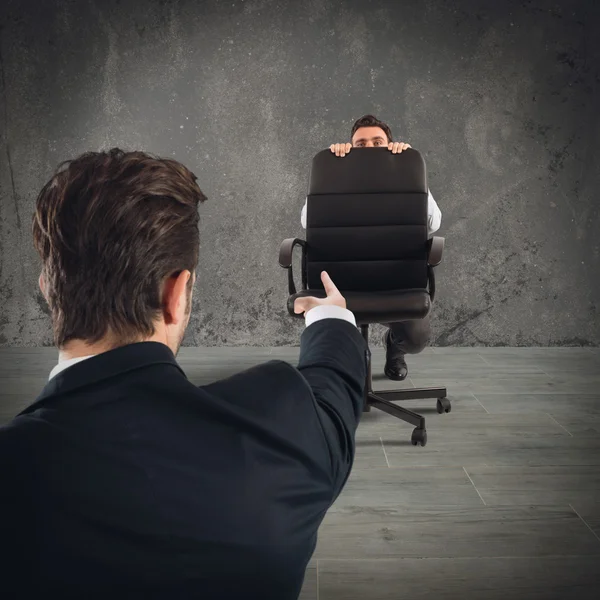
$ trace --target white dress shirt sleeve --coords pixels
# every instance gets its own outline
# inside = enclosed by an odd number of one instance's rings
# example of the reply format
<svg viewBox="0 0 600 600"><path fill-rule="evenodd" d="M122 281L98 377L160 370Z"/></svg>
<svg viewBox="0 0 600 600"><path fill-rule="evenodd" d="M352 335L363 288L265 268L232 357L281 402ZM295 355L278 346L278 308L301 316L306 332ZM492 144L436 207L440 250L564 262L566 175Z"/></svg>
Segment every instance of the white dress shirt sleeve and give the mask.
<svg viewBox="0 0 600 600"><path fill-rule="evenodd" d="M356 322L354 314L347 309L333 305L322 305L320 306L316 306L305 313L305 323L307 327L320 320L328 318L335 318L345 320L355 326L356 326Z"/></svg>
<svg viewBox="0 0 600 600"><path fill-rule="evenodd" d="M428 237L429 237L440 228L442 215L440 210L430 191L428 191Z"/></svg>
<svg viewBox="0 0 600 600"><path fill-rule="evenodd" d="M307 213L307 198L301 212L301 224L304 229L306 229Z"/></svg>

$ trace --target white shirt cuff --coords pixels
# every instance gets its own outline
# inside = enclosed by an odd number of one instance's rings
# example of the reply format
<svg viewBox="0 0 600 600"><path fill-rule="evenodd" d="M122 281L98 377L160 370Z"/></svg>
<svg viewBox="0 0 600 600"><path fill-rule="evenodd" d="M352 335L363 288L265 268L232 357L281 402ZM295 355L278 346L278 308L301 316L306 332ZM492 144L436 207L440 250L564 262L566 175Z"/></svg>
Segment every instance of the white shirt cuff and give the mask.
<svg viewBox="0 0 600 600"><path fill-rule="evenodd" d="M305 323L307 327L317 321L328 318L335 318L345 320L347 321L356 327L356 322L354 314L347 309L334 305L320 305L322 306L317 306L305 313Z"/></svg>

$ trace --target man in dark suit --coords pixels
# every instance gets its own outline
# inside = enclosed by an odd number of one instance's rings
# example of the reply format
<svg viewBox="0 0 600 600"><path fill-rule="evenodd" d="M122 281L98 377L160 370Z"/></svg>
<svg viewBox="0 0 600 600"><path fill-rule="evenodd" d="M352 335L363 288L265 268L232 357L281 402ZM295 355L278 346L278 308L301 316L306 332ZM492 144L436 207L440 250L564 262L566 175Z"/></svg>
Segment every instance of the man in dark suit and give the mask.
<svg viewBox="0 0 600 600"><path fill-rule="evenodd" d="M194 386L175 360L188 323L199 252L198 204L205 200L194 175L180 163L139 152L88 153L62 165L38 195L33 226L34 242L43 262L40 287L50 307L59 362L37 400L0 430L1 582L8 599L57 592L59 597L274 599L297 599L322 519L343 488L351 470L355 449L354 435L362 410L368 350L341 295L325 272L322 277L328 298L296 300L295 311L305 315L298 367L276 359L207 386Z"/></svg>

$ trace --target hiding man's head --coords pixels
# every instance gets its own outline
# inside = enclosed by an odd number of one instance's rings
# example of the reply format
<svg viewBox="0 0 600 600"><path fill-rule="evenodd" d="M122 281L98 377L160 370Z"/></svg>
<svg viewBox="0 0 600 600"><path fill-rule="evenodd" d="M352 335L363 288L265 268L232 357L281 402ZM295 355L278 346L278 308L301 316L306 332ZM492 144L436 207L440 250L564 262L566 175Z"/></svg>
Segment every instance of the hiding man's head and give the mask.
<svg viewBox="0 0 600 600"><path fill-rule="evenodd" d="M365 115L357 120L352 127L351 136L351 142L353 147L387 147L389 143L393 141L391 131L388 125L372 115Z"/></svg>

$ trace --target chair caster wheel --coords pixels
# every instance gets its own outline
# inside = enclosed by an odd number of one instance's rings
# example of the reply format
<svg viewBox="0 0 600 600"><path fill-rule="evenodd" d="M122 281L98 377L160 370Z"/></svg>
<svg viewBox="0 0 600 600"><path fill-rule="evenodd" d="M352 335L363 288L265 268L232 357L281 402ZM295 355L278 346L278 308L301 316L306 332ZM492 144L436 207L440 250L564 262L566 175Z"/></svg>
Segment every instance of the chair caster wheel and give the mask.
<svg viewBox="0 0 600 600"><path fill-rule="evenodd" d="M412 445L417 445L420 443L421 446L425 446L427 442L427 433L425 429L415 428L412 433L411 439Z"/></svg>
<svg viewBox="0 0 600 600"><path fill-rule="evenodd" d="M444 413L449 413L451 410L451 404L449 400L445 397L444 398L438 399L436 404L437 412L440 414Z"/></svg>

